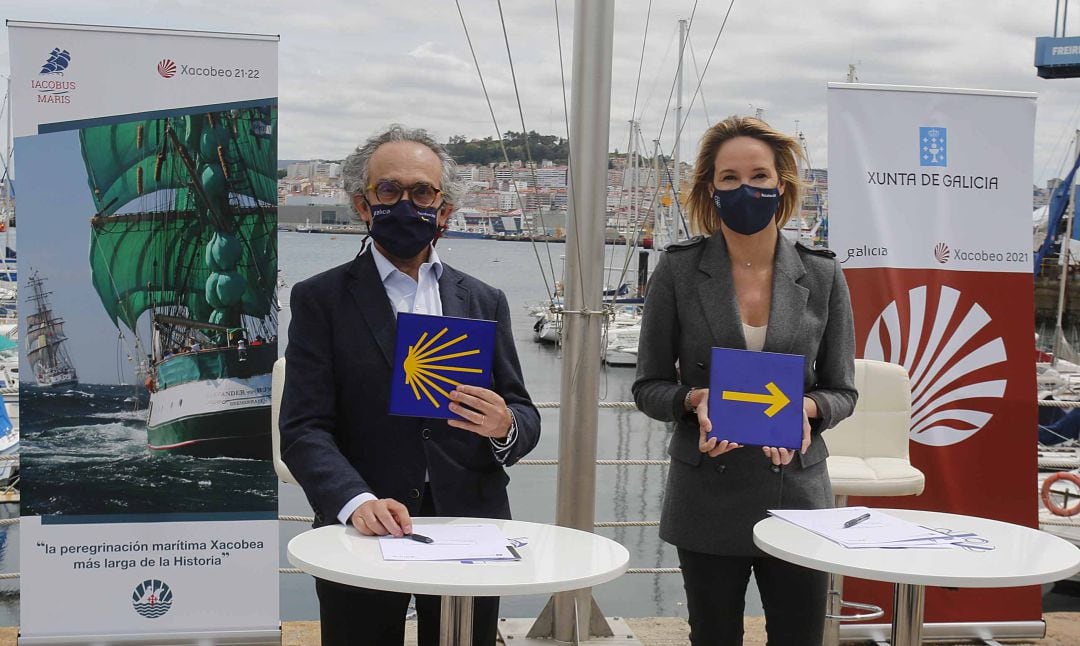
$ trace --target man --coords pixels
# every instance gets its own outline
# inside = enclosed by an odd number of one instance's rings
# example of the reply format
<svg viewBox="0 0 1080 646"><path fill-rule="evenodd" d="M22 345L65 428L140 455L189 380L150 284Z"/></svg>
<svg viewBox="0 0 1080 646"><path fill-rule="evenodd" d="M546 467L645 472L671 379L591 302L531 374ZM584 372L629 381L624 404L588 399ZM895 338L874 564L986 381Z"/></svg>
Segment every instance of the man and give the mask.
<svg viewBox="0 0 1080 646"><path fill-rule="evenodd" d="M519 460L538 443L540 418L526 391L510 328L509 308L503 293L442 263L432 245L464 192L449 154L423 131L395 125L365 142L343 164L342 174L355 211L368 226L373 242L351 262L296 284L292 291L286 379L280 415L282 457L303 488L314 510L316 527L336 522L351 524L364 535L410 534L414 515L510 518L505 467ZM396 315L401 311L498 321L491 389L462 386L451 392L450 410L463 417L460 421L388 416ZM353 588L317 579L323 644L402 644L409 595ZM488 646L495 642L498 598L477 599L474 617L474 644ZM438 642L439 599L418 595L419 644L426 645Z"/></svg>

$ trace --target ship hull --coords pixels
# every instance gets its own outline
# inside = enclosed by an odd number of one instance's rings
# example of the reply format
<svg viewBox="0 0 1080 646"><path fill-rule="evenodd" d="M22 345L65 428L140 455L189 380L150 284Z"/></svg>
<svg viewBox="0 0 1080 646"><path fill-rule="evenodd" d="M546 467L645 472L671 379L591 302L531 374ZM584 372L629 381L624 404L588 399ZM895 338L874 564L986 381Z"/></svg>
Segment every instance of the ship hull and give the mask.
<svg viewBox="0 0 1080 646"><path fill-rule="evenodd" d="M181 418L153 427L148 427L148 448L153 452L172 453L202 457L229 457L268 460L271 456L270 421L270 406L256 406L236 411Z"/></svg>
<svg viewBox="0 0 1080 646"><path fill-rule="evenodd" d="M147 428L149 449L153 452L174 453L204 457L229 457L259 459L271 459L270 413L271 393L271 375L268 370L276 356L276 347L265 346L248 352L244 361L239 362L235 348L206 351L167 360L170 365L159 366L157 389L151 393Z"/></svg>

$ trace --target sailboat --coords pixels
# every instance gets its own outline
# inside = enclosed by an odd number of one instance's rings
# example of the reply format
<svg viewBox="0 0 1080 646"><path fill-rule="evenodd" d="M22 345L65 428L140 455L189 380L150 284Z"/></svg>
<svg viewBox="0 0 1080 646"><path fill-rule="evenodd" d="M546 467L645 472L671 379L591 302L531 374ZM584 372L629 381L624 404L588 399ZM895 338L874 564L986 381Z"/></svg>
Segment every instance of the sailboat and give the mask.
<svg viewBox="0 0 1080 646"><path fill-rule="evenodd" d="M137 374L150 392L146 442L152 451L262 459L270 458L270 397L272 364L277 359L276 105L268 105L91 127L80 131L80 144L96 211L91 218L90 262L92 284L106 312L134 354Z"/></svg>
<svg viewBox="0 0 1080 646"><path fill-rule="evenodd" d="M27 359L33 369L36 382L39 386L54 387L76 384L78 380L76 370L64 344L67 339L63 330L63 320L55 315L50 305L47 292L44 287L44 279L35 270L27 282L31 293L28 300L35 309L27 315Z"/></svg>

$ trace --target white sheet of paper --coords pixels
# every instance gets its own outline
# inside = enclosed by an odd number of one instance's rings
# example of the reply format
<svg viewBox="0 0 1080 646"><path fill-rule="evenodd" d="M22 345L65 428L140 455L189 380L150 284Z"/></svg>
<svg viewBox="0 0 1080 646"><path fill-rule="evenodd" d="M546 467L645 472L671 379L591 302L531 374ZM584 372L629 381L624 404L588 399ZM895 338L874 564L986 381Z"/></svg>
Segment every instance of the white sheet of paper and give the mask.
<svg viewBox="0 0 1080 646"><path fill-rule="evenodd" d="M392 561L408 560L423 561L438 561L517 560L506 547L510 543L495 524L439 524L435 525L413 524L413 532L433 539L433 544L419 542L406 537L398 538L389 535L378 538L383 560Z"/></svg>
<svg viewBox="0 0 1080 646"><path fill-rule="evenodd" d="M808 510L770 510L770 514L849 548L940 548L966 545L968 549L981 550L994 548L984 541L982 545L972 545L968 539L979 538L969 533L949 534L927 528L882 512L864 507L844 507L830 509ZM850 527L844 527L844 523L864 514L870 514L870 518Z"/></svg>

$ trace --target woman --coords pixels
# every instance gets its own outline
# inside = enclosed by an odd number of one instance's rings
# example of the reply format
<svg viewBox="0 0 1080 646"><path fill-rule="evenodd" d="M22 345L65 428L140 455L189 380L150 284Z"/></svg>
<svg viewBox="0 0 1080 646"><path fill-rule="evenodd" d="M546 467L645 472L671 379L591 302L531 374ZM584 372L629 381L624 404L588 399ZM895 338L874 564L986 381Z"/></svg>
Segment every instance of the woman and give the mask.
<svg viewBox="0 0 1080 646"><path fill-rule="evenodd" d="M649 283L639 342L637 377L632 390L638 407L653 419L676 422L669 448L671 461L659 536L677 547L686 591L693 644L741 644L745 589L753 570L765 610L769 645L821 643L826 597L826 575L766 556L753 545L752 528L772 508L827 508L833 503L825 459L828 453L819 433L851 414L855 404L853 323L848 290L839 265L830 251L809 249L784 238L779 231L799 207L798 142L751 117L731 117L710 128L703 136L687 206L693 228L706 234L668 247ZM724 419L708 419L709 359L711 346L804 355L803 439L800 453L783 448L743 446L724 440ZM715 426L719 438L706 439Z"/></svg>

